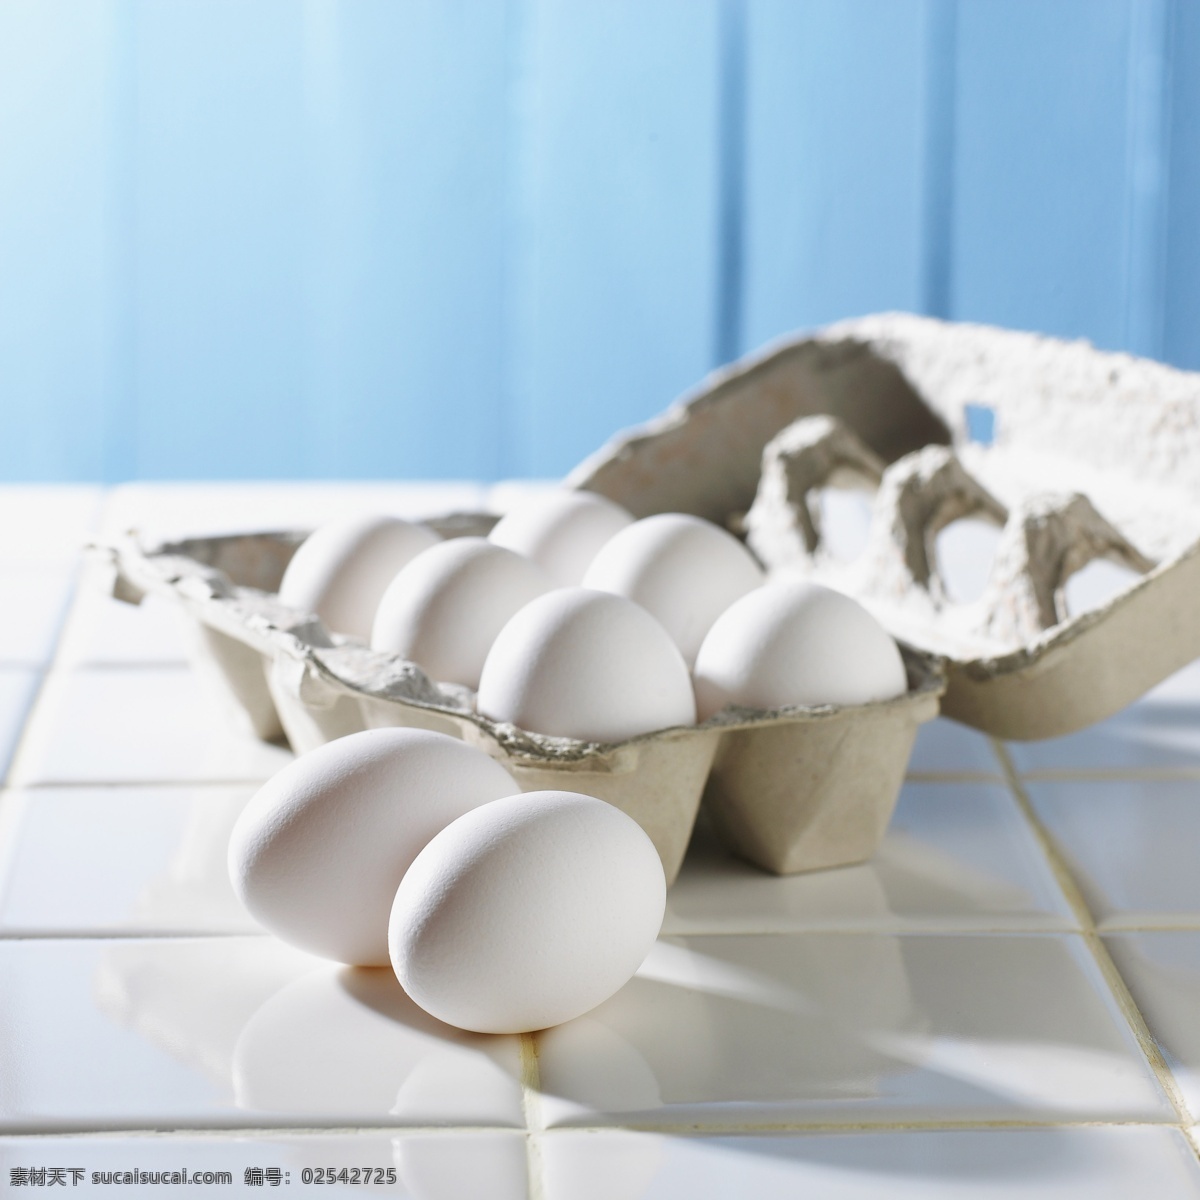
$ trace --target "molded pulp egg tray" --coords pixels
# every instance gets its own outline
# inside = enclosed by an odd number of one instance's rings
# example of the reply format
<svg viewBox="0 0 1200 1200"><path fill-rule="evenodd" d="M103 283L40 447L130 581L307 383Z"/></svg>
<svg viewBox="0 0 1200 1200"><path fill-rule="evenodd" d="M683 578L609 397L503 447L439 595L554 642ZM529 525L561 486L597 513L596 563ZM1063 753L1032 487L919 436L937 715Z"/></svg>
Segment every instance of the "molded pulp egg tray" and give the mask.
<svg viewBox="0 0 1200 1200"><path fill-rule="evenodd" d="M837 324L809 336L780 342L716 375L657 420L611 443L574 472L569 482L612 497L638 516L659 511L688 511L740 529L769 570L799 570L857 596L897 638L944 659L949 677L942 712L998 737L1028 740L1064 735L1111 716L1200 653L1200 376L1074 341L889 313ZM942 579L936 548L937 533L970 515L1002 527L985 592L972 604L953 604ZM865 548L854 563L839 562L823 546L816 498L826 487L864 487L874 494ZM1131 571L1130 584L1095 608L1070 616L1064 592L1071 576L1098 558Z"/></svg>
<svg viewBox="0 0 1200 1200"><path fill-rule="evenodd" d="M169 594L193 617L198 663L236 718L262 738L286 737L298 753L363 728L398 725L438 730L477 744L508 767L525 790L570 789L604 798L637 819L659 849L669 882L678 871L702 799L731 847L766 869L786 873L858 862L872 855L891 816L919 724L935 716L942 691L946 713L1002 737L1037 738L1067 732L1108 716L1200 653L1200 607L1188 602L1200 581L1200 376L1037 336L891 314L848 322L775 346L716 375L658 419L615 440L578 468L567 482L607 495L639 516L665 511L691 512L739 531L770 571L799 571L857 595L900 641L909 676L908 694L883 703L760 711L728 710L700 726L668 729L609 746L539 736L473 713L470 692L430 681L415 665L326 631L317 618L282 606L274 593L303 532L246 534L143 547L132 534L110 548L114 595L136 603L148 591ZM988 588L975 604L953 604L941 582L934 540L943 526L972 514L1004 526ZM823 489L848 487L873 492L869 537L858 560L842 563L824 547L817 498ZM1134 584L1093 611L1065 618L1062 594L1068 576L1099 556L1140 573ZM427 522L444 536L486 534L495 516L459 513ZM993 426L989 446L971 440L971 421Z"/></svg>

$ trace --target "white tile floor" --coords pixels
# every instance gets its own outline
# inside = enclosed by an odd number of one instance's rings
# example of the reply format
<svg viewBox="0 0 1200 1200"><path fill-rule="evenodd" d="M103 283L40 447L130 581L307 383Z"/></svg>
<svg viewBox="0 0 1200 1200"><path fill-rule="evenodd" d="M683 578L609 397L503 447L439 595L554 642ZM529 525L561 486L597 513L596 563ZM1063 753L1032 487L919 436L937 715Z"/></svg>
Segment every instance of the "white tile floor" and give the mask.
<svg viewBox="0 0 1200 1200"><path fill-rule="evenodd" d="M664 936L635 981L590 1015L533 1038L461 1036L419 1013L387 971L352 971L309 958L262 934L240 909L224 873L224 842L242 804L290 754L229 731L186 664L186 639L166 606L125 607L103 597L76 558L87 537L136 525L159 536L306 523L365 504L417 515L490 502L476 486L137 486L102 495L94 489L1 488L0 613L0 760L16 747L0 799L0 1185L97 1186L124 1172L230 1172L223 1194L334 1194L557 1200L954 1196L1200 1199L1200 883L1200 668L1186 671L1104 727L1046 744L1003 747L947 721L923 730L890 832L871 864L780 880L734 861L701 829L670 899ZM120 1183L126 1195L159 1195L150 1180ZM507 486L490 497L499 507L521 489Z"/></svg>

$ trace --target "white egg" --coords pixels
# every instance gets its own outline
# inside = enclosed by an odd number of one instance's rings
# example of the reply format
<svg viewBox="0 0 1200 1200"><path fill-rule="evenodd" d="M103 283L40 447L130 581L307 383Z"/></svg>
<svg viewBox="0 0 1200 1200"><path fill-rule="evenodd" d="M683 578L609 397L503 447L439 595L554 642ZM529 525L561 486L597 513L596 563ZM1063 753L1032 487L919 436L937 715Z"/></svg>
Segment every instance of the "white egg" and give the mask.
<svg viewBox="0 0 1200 1200"><path fill-rule="evenodd" d="M396 653L417 664L434 680L477 688L483 664L495 637L510 618L529 601L553 589L555 584L536 564L516 553L474 536L443 541L422 552L398 573L381 598L371 633L371 646Z"/></svg>
<svg viewBox="0 0 1200 1200"><path fill-rule="evenodd" d="M643 608L621 597L581 588L563 588L545 594L524 607L503 627L485 661L477 696L477 710L484 715L531 732L598 742L616 742L668 727L695 723L695 702L687 667L669 635Z"/></svg>
<svg viewBox="0 0 1200 1200"><path fill-rule="evenodd" d="M537 495L517 505L497 523L489 535L490 541L533 559L561 586L578 585L595 555L612 536L633 522L633 516L616 503L594 493L562 489Z"/></svg>
<svg viewBox="0 0 1200 1200"><path fill-rule="evenodd" d="M778 579L743 597L717 619L700 649L693 672L701 721L730 705L767 709L789 706L854 705L903 695L907 688L906 671L896 643L870 613L851 597L823 586L794 579Z"/></svg>
<svg viewBox="0 0 1200 1200"><path fill-rule="evenodd" d="M389 516L360 516L323 525L302 543L288 565L279 588L279 598L284 604L305 612L316 613L330 630L367 640L379 600L396 573L414 557L440 540L436 533L424 526Z"/></svg>
<svg viewBox="0 0 1200 1200"><path fill-rule="evenodd" d="M250 801L231 834L228 861L233 886L249 913L273 934L305 950L352 965L386 965L388 914L400 879L427 842L454 819L480 805L521 791L507 771L483 752L448 736L420 730L389 728L361 732L335 740L295 760L269 780Z"/></svg>
<svg viewBox="0 0 1200 1200"><path fill-rule="evenodd" d="M579 1016L608 998L631 978L656 940L665 910L665 878L651 840L630 817L602 801L573 792L531 792L496 801L461 817L436 836L417 858L397 889L388 932L392 963L401 984L418 1005L445 1023L481 1033L515 1033L545 1028Z"/></svg>
<svg viewBox="0 0 1200 1200"><path fill-rule="evenodd" d="M690 667L704 638L717 617L743 595L762 584L765 575L755 559L737 539L713 523L691 515L671 513L646 517L616 534L597 554L583 579L584 586L627 597L648 610L671 635Z"/></svg>

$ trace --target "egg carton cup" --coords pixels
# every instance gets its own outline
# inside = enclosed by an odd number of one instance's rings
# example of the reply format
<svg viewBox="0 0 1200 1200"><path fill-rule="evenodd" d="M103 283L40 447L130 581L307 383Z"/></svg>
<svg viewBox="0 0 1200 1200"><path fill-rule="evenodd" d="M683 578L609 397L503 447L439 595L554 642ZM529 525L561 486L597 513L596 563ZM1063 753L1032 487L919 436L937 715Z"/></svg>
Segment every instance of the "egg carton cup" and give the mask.
<svg viewBox="0 0 1200 1200"><path fill-rule="evenodd" d="M147 592L173 597L191 618L195 664L236 724L261 739L285 738L298 753L366 728L401 726L444 732L478 746L509 769L523 789L580 791L612 803L637 821L654 842L670 884L677 875L703 797L728 841L738 852L769 871L788 873L860 862L873 854L891 816L918 727L936 715L945 680L940 659L902 646L909 682L908 694L888 701L848 707L827 706L769 711L729 710L698 726L669 728L610 745L536 735L476 714L471 691L433 682L413 663L328 632L317 617L288 608L275 595L286 566L305 533L238 534L144 547L134 534L95 549L109 565L108 586L113 596L137 604ZM444 536L485 534L496 518L479 514L463 514L427 522Z"/></svg>
<svg viewBox="0 0 1200 1200"><path fill-rule="evenodd" d="M1200 376L1074 341L900 314L884 314L841 323L778 343L718 373L651 423L620 436L574 471L568 482L606 495L639 516L666 511L691 512L741 532L769 571L801 573L855 595L898 638L946 660L949 684L941 707L946 714L996 736L1021 740L1060 736L1107 718L1200 654ZM1001 531L985 592L970 604L955 603L945 584L936 546L937 534L964 516L991 522ZM855 489L873 494L867 545L852 563L836 560L822 537L819 497L825 489ZM1072 615L1065 600L1068 580L1098 558L1133 572L1130 584L1094 608Z"/></svg>

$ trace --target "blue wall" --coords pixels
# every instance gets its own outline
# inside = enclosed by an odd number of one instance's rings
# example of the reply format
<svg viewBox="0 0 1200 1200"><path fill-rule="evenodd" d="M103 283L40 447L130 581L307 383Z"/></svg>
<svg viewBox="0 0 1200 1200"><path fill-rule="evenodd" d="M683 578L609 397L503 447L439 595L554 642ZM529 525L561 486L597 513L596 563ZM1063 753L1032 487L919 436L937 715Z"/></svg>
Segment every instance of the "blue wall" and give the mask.
<svg viewBox="0 0 1200 1200"><path fill-rule="evenodd" d="M654 414L711 368L783 331L887 307L1044 330L1200 368L1200 0L1 0L0 34L0 478L76 480L207 477L484 477L561 474L614 430Z"/></svg>

